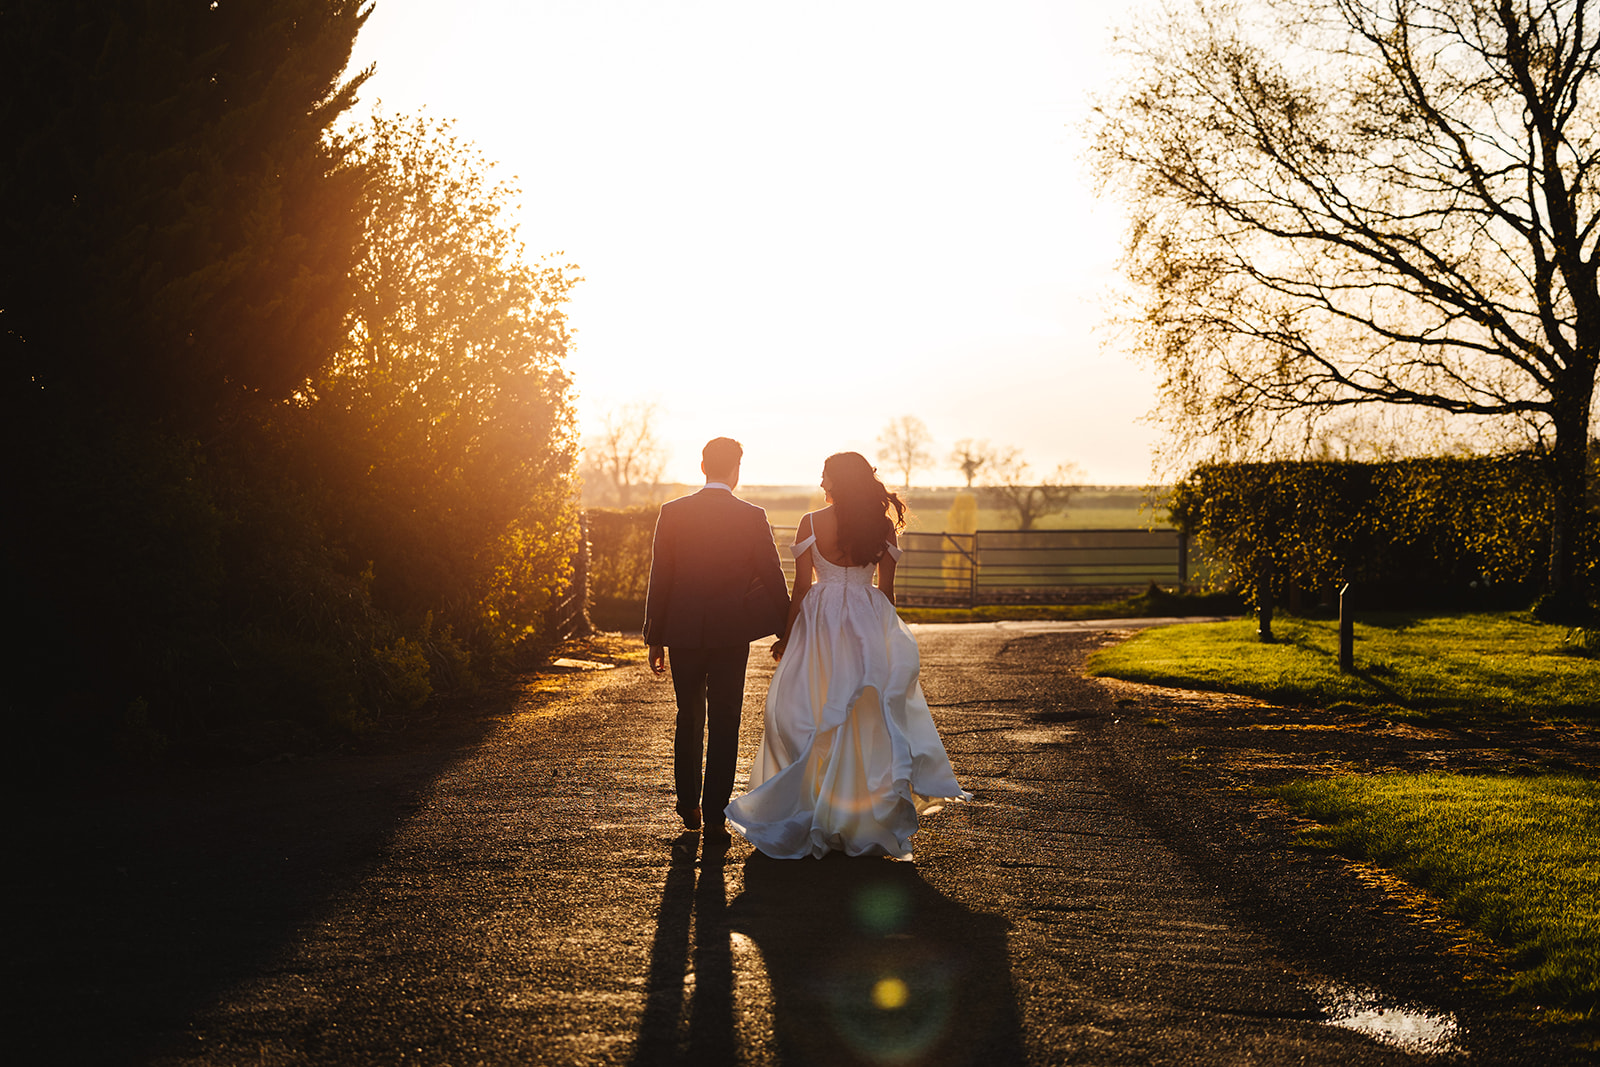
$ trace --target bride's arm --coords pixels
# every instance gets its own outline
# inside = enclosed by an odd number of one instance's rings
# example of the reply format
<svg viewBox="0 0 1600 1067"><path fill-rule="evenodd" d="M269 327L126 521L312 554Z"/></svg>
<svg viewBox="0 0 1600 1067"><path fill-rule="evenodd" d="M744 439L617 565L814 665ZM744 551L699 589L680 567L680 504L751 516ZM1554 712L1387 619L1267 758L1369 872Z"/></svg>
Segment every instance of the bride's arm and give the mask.
<svg viewBox="0 0 1600 1067"><path fill-rule="evenodd" d="M877 581L879 590L887 597L891 604L895 603L894 586L896 560L891 553L885 551L878 564L878 570ZM898 540L897 533L891 529L888 539L888 543L898 547Z"/></svg>
<svg viewBox="0 0 1600 1067"><path fill-rule="evenodd" d="M795 559L795 575L790 601L790 606L783 633L771 648L774 660L780 660L786 647L788 637L799 614L803 598L812 583L814 569L812 561L813 545ZM810 514L802 517L796 532L796 543L802 541L812 534Z"/></svg>

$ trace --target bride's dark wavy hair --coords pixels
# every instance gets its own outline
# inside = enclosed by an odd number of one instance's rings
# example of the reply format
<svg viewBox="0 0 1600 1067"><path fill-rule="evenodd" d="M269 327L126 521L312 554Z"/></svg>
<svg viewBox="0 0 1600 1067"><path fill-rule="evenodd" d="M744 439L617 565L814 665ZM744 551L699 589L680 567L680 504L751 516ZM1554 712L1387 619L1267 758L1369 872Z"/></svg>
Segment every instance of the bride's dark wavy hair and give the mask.
<svg viewBox="0 0 1600 1067"><path fill-rule="evenodd" d="M839 545L850 561L859 566L880 560L891 531L904 529L906 505L900 497L885 486L865 457L855 452L841 452L828 457L824 465L824 473L830 478L832 498L837 518ZM890 518L891 507L895 516Z"/></svg>

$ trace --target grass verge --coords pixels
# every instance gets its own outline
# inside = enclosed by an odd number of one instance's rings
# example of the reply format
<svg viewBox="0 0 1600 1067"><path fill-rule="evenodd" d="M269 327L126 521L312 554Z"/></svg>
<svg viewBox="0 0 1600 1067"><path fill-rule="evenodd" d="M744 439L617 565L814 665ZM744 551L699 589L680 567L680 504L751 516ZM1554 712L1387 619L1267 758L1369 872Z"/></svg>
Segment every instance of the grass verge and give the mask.
<svg viewBox="0 0 1600 1067"><path fill-rule="evenodd" d="M1525 613L1484 613L1448 616L1413 613L1373 614L1355 625L1355 672L1339 673L1337 623L1284 617L1275 622L1276 642L1266 645L1257 640L1255 620L1177 625L1148 631L1090 658L1089 673L1157 685L1248 694L1284 704L1351 705L1370 708L1393 719L1428 719L1554 717L1594 722L1600 719L1600 660L1572 648L1567 627L1538 622Z"/></svg>
<svg viewBox="0 0 1600 1067"><path fill-rule="evenodd" d="M969 609L900 607L897 614L906 622L989 622L1007 620L1065 620L1238 614L1243 610L1238 596L1224 593L1179 593L1153 585L1136 596L1085 604L1037 604L985 605ZM592 622L601 630L637 633L643 625L644 601L597 597L591 601L589 612Z"/></svg>
<svg viewBox="0 0 1600 1067"><path fill-rule="evenodd" d="M904 621L926 623L987 622L1011 620L1067 620L1239 614L1243 607L1236 595L1221 593L1176 593L1153 585L1136 596L1085 604L1032 604L982 605L971 608L898 607L897 612Z"/></svg>
<svg viewBox="0 0 1600 1067"><path fill-rule="evenodd" d="M1491 776L1393 773L1374 776L1308 780L1281 787L1275 792L1287 804L1325 825L1301 832L1306 843L1377 862L1439 896L1448 911L1513 952L1517 970L1512 987L1552 1011L1552 1021L1593 1021L1600 996L1600 858L1594 847L1600 839L1600 783L1574 776Z"/></svg>

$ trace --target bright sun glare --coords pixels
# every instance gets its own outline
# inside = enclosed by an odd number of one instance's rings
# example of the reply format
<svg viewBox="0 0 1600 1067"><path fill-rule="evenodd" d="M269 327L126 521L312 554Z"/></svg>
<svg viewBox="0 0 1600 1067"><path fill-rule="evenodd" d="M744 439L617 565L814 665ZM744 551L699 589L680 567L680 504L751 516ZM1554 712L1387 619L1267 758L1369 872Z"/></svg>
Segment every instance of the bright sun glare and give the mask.
<svg viewBox="0 0 1600 1067"><path fill-rule="evenodd" d="M668 478L691 481L704 440L725 433L745 442L750 484L810 484L824 455L846 448L874 454L877 434L891 417L914 413L932 429L939 460L960 437L1020 446L1038 469L1074 460L1094 482L1125 483L1148 479L1151 432L1133 422L1152 403L1151 381L1100 328L1121 226L1115 213L1091 195L1077 129L1108 66L1106 18L1057 1L974 5L921 3L773 5L464 0L445 9L419 0L381 0L359 42L355 65L377 64L362 101L396 115L421 109L459 121L459 130L521 181L521 233L532 256L561 250L585 278L569 309L578 340L572 360L584 422L630 401L656 401L672 456ZM945 469L921 479L951 485L959 476Z"/></svg>

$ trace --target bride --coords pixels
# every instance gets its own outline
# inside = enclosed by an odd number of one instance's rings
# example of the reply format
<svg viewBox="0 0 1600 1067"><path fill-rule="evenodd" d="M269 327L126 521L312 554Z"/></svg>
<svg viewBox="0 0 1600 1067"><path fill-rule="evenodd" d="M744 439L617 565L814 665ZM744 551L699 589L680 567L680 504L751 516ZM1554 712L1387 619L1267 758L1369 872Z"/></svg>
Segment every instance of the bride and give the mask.
<svg viewBox="0 0 1600 1067"><path fill-rule="evenodd" d="M918 681L920 658L915 639L893 608L894 570L901 553L896 533L904 524L905 502L885 487L863 455L849 451L828 457L820 483L829 506L801 518L792 550L797 564L786 632L772 648L778 663L767 696L763 739L749 779L749 791L727 807L727 821L764 854L776 858L820 857L830 851L909 859L919 815L936 811L947 801L971 799L957 782Z"/></svg>

